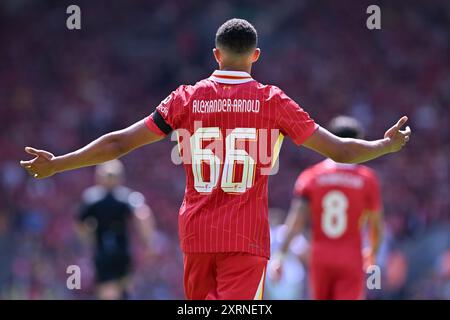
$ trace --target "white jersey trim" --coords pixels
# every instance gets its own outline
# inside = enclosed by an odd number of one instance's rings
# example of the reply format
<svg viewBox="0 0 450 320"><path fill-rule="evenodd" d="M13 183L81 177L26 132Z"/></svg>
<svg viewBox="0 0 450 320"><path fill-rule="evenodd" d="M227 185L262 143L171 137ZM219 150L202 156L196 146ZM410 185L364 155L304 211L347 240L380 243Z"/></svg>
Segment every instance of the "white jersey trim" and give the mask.
<svg viewBox="0 0 450 320"><path fill-rule="evenodd" d="M211 76L209 78L210 80L226 84L240 84L249 82L254 80L251 76L251 75L246 72L240 71L215 70Z"/></svg>

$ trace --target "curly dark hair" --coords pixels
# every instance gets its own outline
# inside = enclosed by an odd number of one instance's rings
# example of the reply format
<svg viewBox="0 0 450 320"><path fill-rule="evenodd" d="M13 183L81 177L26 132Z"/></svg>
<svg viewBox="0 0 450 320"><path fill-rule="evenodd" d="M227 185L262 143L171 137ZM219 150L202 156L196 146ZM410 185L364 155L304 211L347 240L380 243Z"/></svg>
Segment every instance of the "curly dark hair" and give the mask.
<svg viewBox="0 0 450 320"><path fill-rule="evenodd" d="M234 18L225 22L225 23L221 25L217 31L215 41L216 47L222 48L236 54L242 54L249 53L251 50L256 48L258 39L257 32L253 25L246 20L242 19L238 19Z"/></svg>

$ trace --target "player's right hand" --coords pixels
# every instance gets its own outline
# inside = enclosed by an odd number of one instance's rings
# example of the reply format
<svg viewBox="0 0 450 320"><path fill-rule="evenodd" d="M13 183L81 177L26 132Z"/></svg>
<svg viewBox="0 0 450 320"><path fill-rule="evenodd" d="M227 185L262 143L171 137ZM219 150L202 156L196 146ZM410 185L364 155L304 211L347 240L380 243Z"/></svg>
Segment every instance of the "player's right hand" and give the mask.
<svg viewBox="0 0 450 320"><path fill-rule="evenodd" d="M35 156L32 160L24 161L20 161L20 165L33 177L39 179L45 178L51 176L56 173L54 166L53 159L55 158L53 154L49 152L42 150L35 149L30 147L26 147L25 150L28 153Z"/></svg>
<svg viewBox="0 0 450 320"><path fill-rule="evenodd" d="M407 122L408 118L407 116L403 116L403 117L399 119L397 123L385 132L384 138L389 139L389 148L390 152L396 152L400 150L409 140L411 134L411 130L409 126L406 127L405 130L400 130L405 123Z"/></svg>

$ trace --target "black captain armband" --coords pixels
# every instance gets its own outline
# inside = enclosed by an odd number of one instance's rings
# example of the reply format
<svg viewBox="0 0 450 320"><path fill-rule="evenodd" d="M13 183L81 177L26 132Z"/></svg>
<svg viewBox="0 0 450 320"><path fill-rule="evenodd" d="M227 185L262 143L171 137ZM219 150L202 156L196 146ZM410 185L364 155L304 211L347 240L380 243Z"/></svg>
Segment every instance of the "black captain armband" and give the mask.
<svg viewBox="0 0 450 320"><path fill-rule="evenodd" d="M157 110L154 111L152 115L152 118L157 127L166 135L173 131L173 128L168 124Z"/></svg>

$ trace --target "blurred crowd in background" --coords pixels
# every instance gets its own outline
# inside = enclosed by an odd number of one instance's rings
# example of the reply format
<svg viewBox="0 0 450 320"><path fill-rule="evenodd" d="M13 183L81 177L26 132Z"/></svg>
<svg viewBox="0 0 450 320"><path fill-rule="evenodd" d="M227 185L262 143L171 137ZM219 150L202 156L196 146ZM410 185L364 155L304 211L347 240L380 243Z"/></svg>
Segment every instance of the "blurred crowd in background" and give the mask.
<svg viewBox="0 0 450 320"><path fill-rule="evenodd" d="M367 30L366 25L368 1L303 1L299 0L205 1L71 1L81 7L82 30L70 31L66 27L68 1L1 0L0 7L0 298L51 299L90 298L93 284L91 249L76 235L75 226L82 191L94 183L92 168L82 169L38 181L28 177L18 164L19 160L28 158L22 148L28 145L61 154L82 146L102 134L125 127L146 116L179 84L191 84L208 76L216 67L212 54L215 31L220 24L232 17L246 18L257 27L262 55L260 61L254 66L253 75L259 82L276 84L302 106L320 124L326 127L331 118L340 114L353 115L365 125L367 138L376 139L403 114L409 115L413 138L401 153L384 157L368 164L378 172L382 182L386 227L385 238L379 258L382 269L382 289L369 292L369 298L439 298L450 299L450 33L450 1L377 1L382 13L382 30ZM141 149L123 158L127 176L127 186L143 193L156 216L158 231L152 256L135 250L135 272L130 298L155 299L183 298L182 279L182 255L178 245L177 218L184 191L184 169L171 163L171 152L175 142L167 140ZM284 213L289 206L295 179L304 168L320 160L318 155L285 140L281 154L279 174L270 178L269 205ZM82 269L82 290L69 291L66 286L66 267L75 264Z"/></svg>

